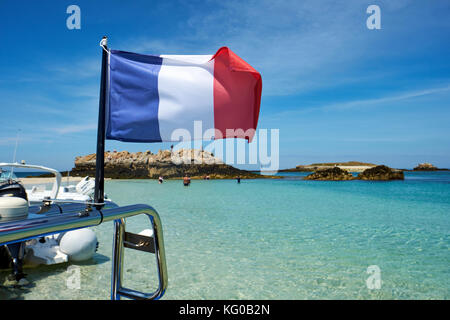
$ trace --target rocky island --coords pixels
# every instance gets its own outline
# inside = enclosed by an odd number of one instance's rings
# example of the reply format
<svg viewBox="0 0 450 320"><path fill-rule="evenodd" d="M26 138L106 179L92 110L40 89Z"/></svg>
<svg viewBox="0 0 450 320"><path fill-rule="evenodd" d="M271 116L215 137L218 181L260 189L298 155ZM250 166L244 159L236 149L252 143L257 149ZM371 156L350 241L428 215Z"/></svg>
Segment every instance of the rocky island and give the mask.
<svg viewBox="0 0 450 320"><path fill-rule="evenodd" d="M343 162L321 163L315 163L307 165L299 165L294 168L288 169L280 170L280 172L314 172L320 170L331 169L335 167L351 172L361 172L369 168L375 167L377 165L375 164L356 161L346 161L348 162Z"/></svg>
<svg viewBox="0 0 450 320"><path fill-rule="evenodd" d="M361 180L372 180L379 181L400 180L404 180L404 174L402 170L398 170L390 168L384 165L380 165L366 170L359 174L357 178Z"/></svg>
<svg viewBox="0 0 450 320"><path fill-rule="evenodd" d="M435 171L439 169L430 163L421 163L412 170L417 171Z"/></svg>
<svg viewBox="0 0 450 320"><path fill-rule="evenodd" d="M382 165L367 169L360 173L357 177L353 176L350 172L341 168L337 166L332 168L320 169L309 175L303 179L307 180L338 181L353 180L357 179L362 180L383 181L398 180L404 180L404 175L403 171L389 168L389 167Z"/></svg>
<svg viewBox="0 0 450 320"><path fill-rule="evenodd" d="M149 151L132 153L127 151L115 152L105 152L105 177L116 179L156 179L161 176L166 179L175 178L181 178L187 175L194 179L203 179L206 175L213 179L233 179L239 176L243 179L250 178L267 178L272 176L265 176L248 171L238 169L224 163L219 159L214 157L212 153L203 150L189 149L187 150L181 149L173 152L169 150L160 150L156 155ZM70 173L71 176L95 176L96 154L91 154L84 156L79 156L75 158L75 166Z"/></svg>
<svg viewBox="0 0 450 320"><path fill-rule="evenodd" d="M354 180L355 178L351 173L345 170L338 167L334 167L332 168L320 169L309 175L304 178L306 180L318 180L335 181L350 180Z"/></svg>
<svg viewBox="0 0 450 320"><path fill-rule="evenodd" d="M439 168L430 163L420 163L412 170L415 171L447 171L450 169L440 168Z"/></svg>

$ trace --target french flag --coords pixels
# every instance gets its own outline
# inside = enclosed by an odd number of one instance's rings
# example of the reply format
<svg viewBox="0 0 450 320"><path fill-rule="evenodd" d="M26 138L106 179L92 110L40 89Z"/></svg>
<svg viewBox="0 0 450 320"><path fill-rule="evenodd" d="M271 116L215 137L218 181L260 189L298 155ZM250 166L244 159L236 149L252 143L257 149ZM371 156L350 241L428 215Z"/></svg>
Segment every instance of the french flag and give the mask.
<svg viewBox="0 0 450 320"><path fill-rule="evenodd" d="M175 129L185 129L194 137L194 121L201 121L203 131L214 129L222 134L214 136L214 139L227 138L243 138L251 141L257 126L259 113L262 87L261 75L247 63L226 47L222 47L213 55L145 55L115 50L111 50L109 56L109 77L106 112L106 139L130 142L153 142L180 141L171 136Z"/></svg>

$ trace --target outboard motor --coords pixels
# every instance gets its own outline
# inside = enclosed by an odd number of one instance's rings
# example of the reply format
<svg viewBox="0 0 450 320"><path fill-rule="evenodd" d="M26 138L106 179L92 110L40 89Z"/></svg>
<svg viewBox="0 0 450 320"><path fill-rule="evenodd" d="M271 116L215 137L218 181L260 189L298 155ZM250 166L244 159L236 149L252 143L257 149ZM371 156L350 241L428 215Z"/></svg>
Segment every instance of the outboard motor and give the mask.
<svg viewBox="0 0 450 320"><path fill-rule="evenodd" d="M2 182L0 185L0 197L17 197L22 198L26 200L28 200L26 191L24 187L18 182L13 180L7 180L9 181Z"/></svg>
<svg viewBox="0 0 450 320"><path fill-rule="evenodd" d="M0 184L0 222L10 221L18 219L25 219L28 215L28 201L26 192L23 186L19 183L13 180L9 180ZM6 246L0 246L0 267L12 267L12 273L9 277L9 281L14 281L20 284L24 284L28 283L23 272L23 262L25 247L25 242L4 245Z"/></svg>

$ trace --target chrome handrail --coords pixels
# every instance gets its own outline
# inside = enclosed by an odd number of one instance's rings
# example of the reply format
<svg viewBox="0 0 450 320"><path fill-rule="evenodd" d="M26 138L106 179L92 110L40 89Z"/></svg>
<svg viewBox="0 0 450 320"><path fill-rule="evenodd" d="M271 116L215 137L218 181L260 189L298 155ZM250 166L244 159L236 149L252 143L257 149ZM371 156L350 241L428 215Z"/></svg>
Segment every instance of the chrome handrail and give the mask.
<svg viewBox="0 0 450 320"><path fill-rule="evenodd" d="M123 260L124 255L123 251L124 247L125 225L125 219L119 219L114 221L115 229L114 235L113 270L112 277L111 300L119 300L121 296L132 299L141 300L149 300L160 299L164 294L167 287L167 271L164 246L163 241L158 241L163 239L161 223L159 216L146 213L150 220L153 227L153 234L156 260L159 278L159 285L157 290L152 293L144 293L127 288L122 287L122 282Z"/></svg>
<svg viewBox="0 0 450 320"><path fill-rule="evenodd" d="M111 221L115 221L112 280L111 286L112 290L111 295L111 299L118 299L122 296L135 299L160 299L165 292L168 282L166 261L161 220L155 209L148 205L140 204L119 207L112 202L107 204L106 209L99 209L81 204L63 204L56 209L52 204L52 208L44 214L37 214L40 210L39 206L30 207L28 218L14 221L0 222L0 245L24 241L42 236L54 234L82 228L96 226L103 222ZM140 214L146 214L151 220L154 233L153 236L154 240L159 280L159 288L155 293L147 294L121 287L123 255L123 236L125 225L125 218L138 215Z"/></svg>
<svg viewBox="0 0 450 320"><path fill-rule="evenodd" d="M124 297L139 300L151 300L160 299L165 293L168 283L167 268L166 264L165 251L163 240L162 226L160 218L156 211L152 207L146 206L145 210L143 210L135 214L146 214L150 219L152 226L156 260L158 273L159 283L158 289L152 293L145 293L134 290L128 288L122 287L122 281L124 253L125 220L124 217L114 220L114 226L113 265L113 269L111 279L111 300L120 300L120 297Z"/></svg>

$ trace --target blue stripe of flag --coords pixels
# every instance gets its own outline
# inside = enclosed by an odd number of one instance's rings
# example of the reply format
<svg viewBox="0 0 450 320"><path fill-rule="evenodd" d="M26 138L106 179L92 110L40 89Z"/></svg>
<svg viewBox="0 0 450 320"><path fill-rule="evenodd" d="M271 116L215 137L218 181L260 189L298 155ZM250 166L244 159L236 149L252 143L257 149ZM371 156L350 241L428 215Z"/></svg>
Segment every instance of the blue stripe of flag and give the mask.
<svg viewBox="0 0 450 320"><path fill-rule="evenodd" d="M158 75L160 71L162 62L162 58L158 56L144 55L121 51L111 50L110 55L110 72L109 95L109 102L107 106L107 120L106 139L128 142L161 142L162 140L160 135L158 117L159 98L158 87Z"/></svg>

